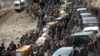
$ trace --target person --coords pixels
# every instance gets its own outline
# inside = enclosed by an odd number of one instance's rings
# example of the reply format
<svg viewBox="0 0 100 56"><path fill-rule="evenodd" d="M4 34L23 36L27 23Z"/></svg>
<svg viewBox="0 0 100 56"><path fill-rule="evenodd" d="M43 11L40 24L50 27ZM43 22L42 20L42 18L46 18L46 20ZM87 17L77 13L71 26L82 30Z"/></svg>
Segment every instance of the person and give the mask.
<svg viewBox="0 0 100 56"><path fill-rule="evenodd" d="M37 56L44 56L43 50L40 49Z"/></svg>
<svg viewBox="0 0 100 56"><path fill-rule="evenodd" d="M88 56L88 51L85 47L84 44L82 44L80 50L81 48L80 53L80 55L78 56Z"/></svg>
<svg viewBox="0 0 100 56"><path fill-rule="evenodd" d="M37 52L38 48L34 45L33 44L31 48L32 50L30 53L31 56L37 56L38 54L38 50Z"/></svg>
<svg viewBox="0 0 100 56"><path fill-rule="evenodd" d="M48 50L44 52L44 56L49 56L49 51Z"/></svg>
<svg viewBox="0 0 100 56"><path fill-rule="evenodd" d="M12 40L11 43L10 43L8 48L7 49L7 50L10 56L11 53L11 55L15 55L16 46Z"/></svg>
<svg viewBox="0 0 100 56"><path fill-rule="evenodd" d="M23 37L26 35L23 35L20 40L20 43L23 44L25 38Z"/></svg>
<svg viewBox="0 0 100 56"><path fill-rule="evenodd" d="M73 41L73 43L71 43L77 47L79 47L81 43L81 40L78 38L74 38Z"/></svg>
<svg viewBox="0 0 100 56"><path fill-rule="evenodd" d="M68 56L79 56L79 51L77 46L76 48L74 44L73 47L73 49L70 55Z"/></svg>
<svg viewBox="0 0 100 56"><path fill-rule="evenodd" d="M100 36L98 36L98 40L100 43Z"/></svg>
<svg viewBox="0 0 100 56"><path fill-rule="evenodd" d="M94 56L94 47L95 49L93 41L91 40L89 44L88 43L88 48L89 56Z"/></svg>
<svg viewBox="0 0 100 56"><path fill-rule="evenodd" d="M43 9L45 5L44 0L39 0L40 8Z"/></svg>
<svg viewBox="0 0 100 56"><path fill-rule="evenodd" d="M97 52L99 53L96 54L100 55L100 36L98 36L97 48Z"/></svg>
<svg viewBox="0 0 100 56"><path fill-rule="evenodd" d="M14 41L11 41L10 46L11 44L12 50L16 50L16 44L14 44Z"/></svg>
<svg viewBox="0 0 100 56"><path fill-rule="evenodd" d="M5 56L12 56L11 52L7 51L6 52Z"/></svg>
<svg viewBox="0 0 100 56"><path fill-rule="evenodd" d="M17 44L17 48L20 48L22 46L19 44Z"/></svg>
<svg viewBox="0 0 100 56"><path fill-rule="evenodd" d="M13 52L11 44L9 44L9 48L8 46L7 51L11 52L12 50Z"/></svg>
<svg viewBox="0 0 100 56"><path fill-rule="evenodd" d="M3 56L5 49L4 43L1 43L0 50L0 56Z"/></svg>

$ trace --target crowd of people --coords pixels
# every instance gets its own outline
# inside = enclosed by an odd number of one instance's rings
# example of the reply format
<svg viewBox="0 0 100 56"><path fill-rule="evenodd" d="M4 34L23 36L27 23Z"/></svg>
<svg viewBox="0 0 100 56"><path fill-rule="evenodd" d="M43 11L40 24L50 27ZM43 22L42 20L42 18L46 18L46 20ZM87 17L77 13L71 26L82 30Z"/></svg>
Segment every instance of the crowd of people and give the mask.
<svg viewBox="0 0 100 56"><path fill-rule="evenodd" d="M14 56L15 54L16 48L20 47L15 45L17 44L14 43L14 41L11 41L11 42L7 48L7 50L4 43L1 43L0 48L0 56Z"/></svg>
<svg viewBox="0 0 100 56"><path fill-rule="evenodd" d="M42 33L43 33L43 28L45 27L49 27L46 25L49 21L50 22L54 21L54 19L60 16L61 16L60 13L60 5L65 3L63 2L65 1L57 0L47 0L49 1L44 0L40 0L39 2L41 10L40 14L37 16L38 22L36 29L33 30L33 32L32 30L30 34L26 34L22 36L20 40L20 44L17 44L17 45L13 42L15 41L11 41L11 44L10 42L8 49L7 47L7 51L5 48L4 43L1 44L0 49L0 56L15 56L16 49L22 47L24 45L31 45L31 53L30 51L29 56L52 56L52 55L58 48L63 47L69 46L73 46L73 49L77 43L78 42L73 41L72 43L70 40L70 36L72 33L79 32L82 28L82 22L81 18L77 12L76 11L77 8L72 8L75 5L71 5L71 7L70 6L63 11L68 12L69 16L70 17L65 18L67 19L56 21L59 22L56 26L50 27L49 25L50 29L50 30L48 34L49 36L49 38L45 40L45 41L44 45L39 46L35 43L39 36L40 38ZM81 46L80 44L81 51L79 53L75 50L74 49L74 53L73 53L69 56L88 56L88 51L85 47L83 43ZM95 55L93 54L94 50L94 47L92 46L94 41L92 41L90 42L88 47L90 48L89 50L91 54L91 55Z"/></svg>

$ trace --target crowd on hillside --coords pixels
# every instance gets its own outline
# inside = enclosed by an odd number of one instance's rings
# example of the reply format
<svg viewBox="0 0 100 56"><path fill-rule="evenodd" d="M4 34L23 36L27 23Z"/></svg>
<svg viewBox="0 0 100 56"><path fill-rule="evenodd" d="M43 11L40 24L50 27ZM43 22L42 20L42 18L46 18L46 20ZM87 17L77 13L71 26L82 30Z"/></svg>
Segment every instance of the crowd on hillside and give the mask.
<svg viewBox="0 0 100 56"><path fill-rule="evenodd" d="M66 46L72 46L72 44L74 48L76 44L77 45L78 45L76 41L71 42L70 39L70 37L71 33L78 32L82 29L82 25L81 20L82 22L81 18L76 11L75 7L72 12L68 14L70 14L70 17L64 20L59 21L59 23L55 26L50 29L49 38L46 40L44 45L38 46L35 45L35 41L39 38L37 37L40 37L43 32L42 30L44 27L48 27L46 25L46 23L53 21L54 21L54 19L60 16L59 12L60 14L59 8L60 8L59 6L65 2L58 0L47 0L49 1L40 0L40 4L39 2L41 9L42 13L41 11L40 15L37 16L38 20L38 24L36 28L35 30L34 28L33 32L32 30L30 34L26 34L22 36L20 40L20 44L15 45L17 44L13 43L15 42L13 41L10 43L8 48L7 49L6 51L4 43L1 44L0 49L0 56L15 56L15 53L16 49L24 45L31 45L32 47L32 49L30 50L32 50L29 55L30 56L52 56L52 55L58 48ZM91 55L94 55L93 52L94 52L94 48L93 45L94 41L90 40L92 41L90 42L88 47L90 47L90 49L88 50L85 48L84 44L80 45L81 50L79 54L75 49L74 52L74 53L69 56L88 56L88 51L92 52L91 53ZM70 11L72 9L68 10ZM61 44L64 43L66 44ZM65 11L67 11L66 9ZM80 42L81 44L81 41Z"/></svg>

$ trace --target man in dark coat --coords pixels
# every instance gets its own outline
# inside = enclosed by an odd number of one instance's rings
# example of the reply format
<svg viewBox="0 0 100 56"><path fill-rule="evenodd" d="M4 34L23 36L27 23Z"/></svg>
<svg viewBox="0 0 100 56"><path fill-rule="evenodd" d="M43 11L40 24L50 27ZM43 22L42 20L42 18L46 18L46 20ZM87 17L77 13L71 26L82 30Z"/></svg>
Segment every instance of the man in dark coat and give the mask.
<svg viewBox="0 0 100 56"><path fill-rule="evenodd" d="M3 56L5 49L4 43L2 43L0 47L0 56Z"/></svg>
<svg viewBox="0 0 100 56"><path fill-rule="evenodd" d="M12 51L16 50L16 46L12 40L11 43L10 42L8 49L7 47L7 51Z"/></svg>
<svg viewBox="0 0 100 56"><path fill-rule="evenodd" d="M88 46L88 48L89 56L94 56L94 53L95 49L94 51L95 47L93 41L94 40L91 40Z"/></svg>
<svg viewBox="0 0 100 56"><path fill-rule="evenodd" d="M12 47L13 50L16 50L16 44L14 44L14 41L10 41L12 42L10 43Z"/></svg>
<svg viewBox="0 0 100 56"><path fill-rule="evenodd" d="M81 45L80 56L88 56L88 51L85 47L84 44Z"/></svg>
<svg viewBox="0 0 100 56"><path fill-rule="evenodd" d="M73 50L69 56L79 56L79 50L77 50L75 46L73 46Z"/></svg>

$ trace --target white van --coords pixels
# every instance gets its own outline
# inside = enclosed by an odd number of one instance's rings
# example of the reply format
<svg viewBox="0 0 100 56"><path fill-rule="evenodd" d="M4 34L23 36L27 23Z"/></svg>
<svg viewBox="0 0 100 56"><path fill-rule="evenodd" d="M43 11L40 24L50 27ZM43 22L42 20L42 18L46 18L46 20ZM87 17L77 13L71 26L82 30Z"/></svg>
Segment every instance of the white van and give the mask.
<svg viewBox="0 0 100 56"><path fill-rule="evenodd" d="M20 10L27 6L28 4L28 0L14 0L13 5L15 10Z"/></svg>
<svg viewBox="0 0 100 56"><path fill-rule="evenodd" d="M94 26L90 27L85 27L83 30L83 32L88 32L93 31L98 37L100 33L100 31L99 26Z"/></svg>

